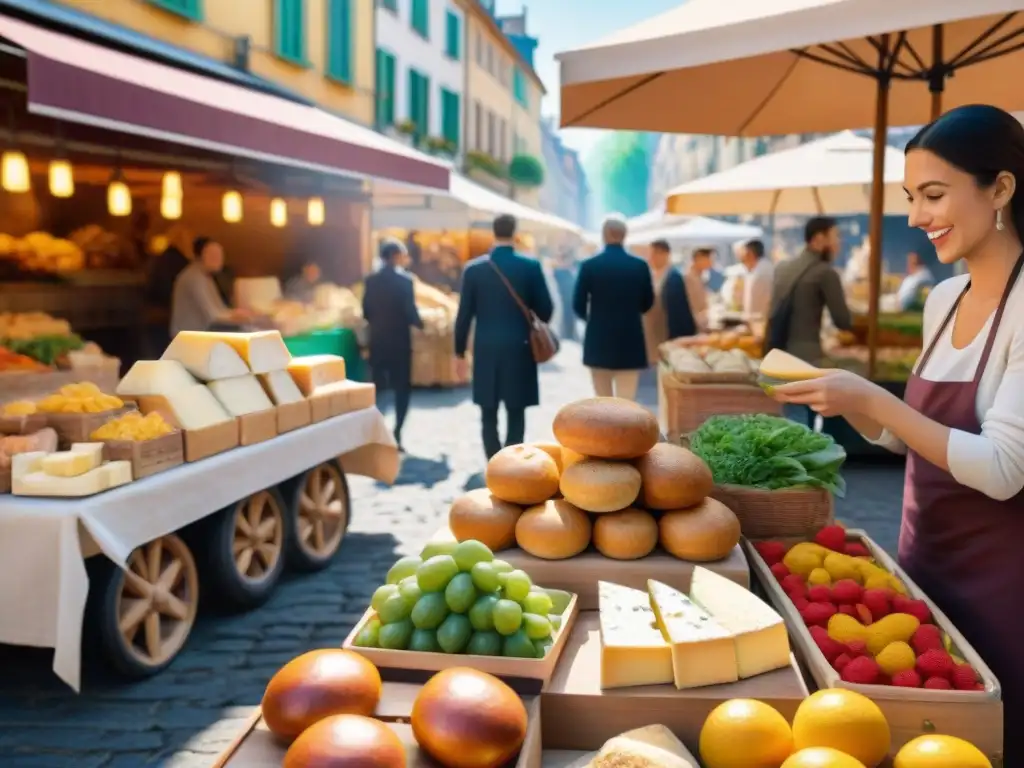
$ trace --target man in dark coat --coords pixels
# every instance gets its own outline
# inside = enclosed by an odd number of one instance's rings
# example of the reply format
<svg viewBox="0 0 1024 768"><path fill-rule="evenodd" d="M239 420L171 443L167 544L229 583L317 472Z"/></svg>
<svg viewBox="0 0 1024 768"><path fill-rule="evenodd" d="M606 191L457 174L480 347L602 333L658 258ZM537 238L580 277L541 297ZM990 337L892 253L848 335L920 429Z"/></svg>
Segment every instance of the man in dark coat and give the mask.
<svg viewBox="0 0 1024 768"><path fill-rule="evenodd" d="M470 262L464 270L459 308L455 325L455 354L464 368L471 326L475 323L473 346L473 400L481 409L483 445L488 459L502 448L497 425L499 405L504 404L507 418L506 446L522 443L525 435L525 408L539 404L538 370L529 344L530 326L522 310L502 279L502 274L524 304L543 322L549 322L554 310L552 301L540 262L515 253L513 241L516 229L516 219L509 215L500 215L493 222L495 245L491 252Z"/></svg>
<svg viewBox="0 0 1024 768"><path fill-rule="evenodd" d="M596 395L635 399L640 373L648 364L642 316L653 307L655 296L650 269L645 261L627 252L624 246L627 230L625 219L619 215L611 215L605 221L601 231L606 246L603 251L583 262L577 278L573 303L576 314L586 322L583 362L591 370Z"/></svg>
<svg viewBox="0 0 1024 768"><path fill-rule="evenodd" d="M387 239L380 244L381 269L366 278L363 299L363 315L369 327L370 349L370 364L375 385L379 392L391 387L394 392L395 416L394 436L401 450L401 433L408 410L411 396L412 344L411 327L424 328L415 303L413 279L403 268L408 253L400 241Z"/></svg>

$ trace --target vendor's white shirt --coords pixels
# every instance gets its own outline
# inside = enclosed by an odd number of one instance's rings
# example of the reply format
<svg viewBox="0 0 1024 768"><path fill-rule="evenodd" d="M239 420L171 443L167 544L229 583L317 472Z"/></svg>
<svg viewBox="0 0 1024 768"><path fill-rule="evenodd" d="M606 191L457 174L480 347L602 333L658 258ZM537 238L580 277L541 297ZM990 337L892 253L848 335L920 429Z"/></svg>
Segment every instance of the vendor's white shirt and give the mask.
<svg viewBox="0 0 1024 768"><path fill-rule="evenodd" d="M768 258L762 257L756 263L753 269L744 279L743 313L746 318L767 318L769 313L774 277L774 266Z"/></svg>
<svg viewBox="0 0 1024 768"><path fill-rule="evenodd" d="M983 426L980 436L959 430L951 430L947 448L947 460L952 475L957 481L994 499L1005 500L1014 497L1024 489L1024 276L1018 280L1009 297L987 366L981 379L976 405L978 417ZM973 380L994 317L990 317L982 330L968 346L958 350L952 345L951 336L955 319L948 324L923 371L915 369L917 374L930 381L965 382ZM923 344L926 349L952 305L968 281L968 275L960 275L941 282L930 293L924 309ZM903 454L907 449L905 444L886 430L874 443Z"/></svg>

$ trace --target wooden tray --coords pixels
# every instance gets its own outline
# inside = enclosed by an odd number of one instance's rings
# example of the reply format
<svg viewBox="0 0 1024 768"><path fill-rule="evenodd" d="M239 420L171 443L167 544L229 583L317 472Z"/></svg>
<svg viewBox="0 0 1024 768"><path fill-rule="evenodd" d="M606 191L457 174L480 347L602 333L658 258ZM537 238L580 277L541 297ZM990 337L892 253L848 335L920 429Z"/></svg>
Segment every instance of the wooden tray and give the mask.
<svg viewBox="0 0 1024 768"><path fill-rule="evenodd" d="M562 624L553 637L554 642L544 659L529 659L393 650L357 647L353 643L358 634L375 613L368 609L343 643L343 648L356 652L373 662L384 675L387 671L396 670L429 673L424 675L403 675L403 679L413 679L417 682L423 682L433 673L455 666L468 666L510 682L515 682L518 691L536 692L551 679L578 613L577 596L557 590L548 589L549 594L560 593L559 597L567 604L562 613Z"/></svg>
<svg viewBox="0 0 1024 768"><path fill-rule="evenodd" d="M238 447L240 443L240 430L238 418L230 420L198 430L185 430L184 435L185 461L190 462L197 461L223 452Z"/></svg>
<svg viewBox="0 0 1024 768"><path fill-rule="evenodd" d="M958 652L977 672L985 687L983 691L938 690L855 684L843 681L818 648L793 604L749 541L743 541L755 577L763 587L772 605L785 618L794 650L804 663L819 688L843 688L859 692L875 701L886 715L892 731L894 751L910 740L926 733L937 732L966 739L990 756L1001 753L1003 741L1003 718L1000 685L990 669L952 623L892 559L887 553L861 530L847 530L848 541L865 544L878 565L900 579L912 597L922 600L927 604L937 625L949 635Z"/></svg>
<svg viewBox="0 0 1024 768"><path fill-rule="evenodd" d="M277 408L272 408L252 413L238 417L239 429L239 442L241 446L247 446L266 441L277 436Z"/></svg>
<svg viewBox="0 0 1024 768"><path fill-rule="evenodd" d="M326 420L335 415L332 411L336 403L335 399L331 393L313 395L308 398L311 416L311 423L318 423Z"/></svg>
<svg viewBox="0 0 1024 768"><path fill-rule="evenodd" d="M293 403L277 406L277 433L282 434L307 426L311 423L311 408L309 400L304 399Z"/></svg>
<svg viewBox="0 0 1024 768"><path fill-rule="evenodd" d="M0 466L0 494L7 494L11 492L12 484L12 467L9 465Z"/></svg>
<svg viewBox="0 0 1024 768"><path fill-rule="evenodd" d="M258 707L237 738L214 762L211 768L281 768L287 747L267 730ZM390 726L400 738L406 749L406 768L438 768L439 764L420 751L408 720L421 685L386 681L382 689L382 697L374 717ZM526 737L518 756L503 768L541 768L540 702L538 697L523 695L528 714L528 727Z"/></svg>
<svg viewBox="0 0 1024 768"><path fill-rule="evenodd" d="M834 504L832 494L819 488L767 490L729 485L719 485L713 489L711 496L725 505L735 513L740 522L743 534L751 539L790 538L809 539L822 528L834 522Z"/></svg>
<svg viewBox="0 0 1024 768"><path fill-rule="evenodd" d="M686 372L673 369L668 364L663 362L660 366L663 370L663 384L670 387L677 384L690 385L713 384L752 384L756 383L758 373L754 372L741 373L737 372Z"/></svg>
<svg viewBox="0 0 1024 768"><path fill-rule="evenodd" d="M109 421L136 409L136 404L125 401L124 407L97 413L46 413L47 426L54 429L57 433L60 448L65 449L72 444L92 441L91 434Z"/></svg>
<svg viewBox="0 0 1024 768"><path fill-rule="evenodd" d="M0 435L27 435L40 430L47 426L47 415L42 413L36 413L31 415L21 416L4 416L0 415Z"/></svg>
<svg viewBox="0 0 1024 768"><path fill-rule="evenodd" d="M176 430L168 434L145 441L113 440L104 442L104 456L106 460L123 460L131 462L133 479L137 480L180 465L184 463L184 440L181 430Z"/></svg>
<svg viewBox="0 0 1024 768"><path fill-rule="evenodd" d="M780 415L782 411L781 404L769 397L760 387L753 384L690 384L674 381L666 373L663 366L658 367L658 404L659 422L663 433L670 442L678 442L681 437L695 431L711 416L756 413Z"/></svg>

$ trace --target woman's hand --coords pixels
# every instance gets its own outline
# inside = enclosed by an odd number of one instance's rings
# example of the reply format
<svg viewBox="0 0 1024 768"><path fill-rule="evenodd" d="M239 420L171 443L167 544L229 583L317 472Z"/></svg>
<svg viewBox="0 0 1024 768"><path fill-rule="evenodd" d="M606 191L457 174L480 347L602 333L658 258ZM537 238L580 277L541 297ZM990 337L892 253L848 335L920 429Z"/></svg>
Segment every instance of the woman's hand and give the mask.
<svg viewBox="0 0 1024 768"><path fill-rule="evenodd" d="M805 405L825 417L840 416L851 414L868 414L879 392L885 392L879 386L852 372L841 370L833 370L817 378L775 386L771 395L779 402Z"/></svg>

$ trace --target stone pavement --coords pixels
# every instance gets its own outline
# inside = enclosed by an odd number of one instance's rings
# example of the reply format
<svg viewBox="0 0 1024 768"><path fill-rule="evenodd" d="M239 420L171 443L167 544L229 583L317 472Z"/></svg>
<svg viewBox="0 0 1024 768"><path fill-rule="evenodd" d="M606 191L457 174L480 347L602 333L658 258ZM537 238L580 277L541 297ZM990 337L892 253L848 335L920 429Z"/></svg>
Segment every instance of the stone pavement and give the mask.
<svg viewBox="0 0 1024 768"><path fill-rule="evenodd" d="M88 663L83 694L76 696L52 676L50 652L0 646L0 765L4 768L141 768L146 765L173 768L207 768L235 736L261 697L267 680L282 663L309 649L339 644L367 605L370 595L397 556L413 552L444 521L450 501L468 487L479 485L483 459L476 411L466 391L416 391L404 439L409 451L396 486L384 489L363 478L350 479L354 514L351 531L333 565L321 574L287 579L265 606L247 614L231 616L203 615L185 650L165 673L141 683L125 684L111 678L99 664ZM849 524L863 527L890 550L895 544L903 472L895 466L849 467L849 495L838 503L837 515ZM551 419L560 405L591 393L589 379L581 364L578 345L568 344L556 360L544 367L541 387L543 404L528 415L528 439L549 439ZM640 397L651 406L655 403L653 381L645 380Z"/></svg>

